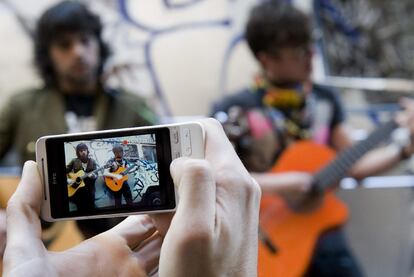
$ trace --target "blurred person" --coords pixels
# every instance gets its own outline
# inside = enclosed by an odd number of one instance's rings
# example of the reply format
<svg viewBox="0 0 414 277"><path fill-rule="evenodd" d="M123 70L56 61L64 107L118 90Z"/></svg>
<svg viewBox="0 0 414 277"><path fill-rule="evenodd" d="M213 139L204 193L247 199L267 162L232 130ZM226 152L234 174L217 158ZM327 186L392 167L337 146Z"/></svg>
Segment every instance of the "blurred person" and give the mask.
<svg viewBox="0 0 414 277"><path fill-rule="evenodd" d="M13 95L0 112L0 159L4 157L9 150L15 151L20 164L29 159L35 159L35 142L40 136L64 133L150 125L156 122L156 117L140 97L125 92L105 87L102 79L104 64L110 54L109 46L102 40L102 25L98 16L94 14L83 4L77 1L63 1L52 6L41 15L37 23L34 38L34 63L43 81L43 87L35 88ZM78 222L79 227L86 238L108 229L119 221L118 220L95 220Z"/></svg>
<svg viewBox="0 0 414 277"><path fill-rule="evenodd" d="M295 142L310 140L320 145L327 145L339 152L349 148L352 144L349 130L345 124L345 117L342 105L336 94L328 88L312 83L311 79L313 50L312 46L311 23L307 15L284 1L265 1L252 8L245 30L245 36L250 49L261 67L262 73L256 77L252 86L237 93L226 97L213 105L212 114L219 118L224 118L223 124L226 131L239 153L246 167L260 185L264 195L277 194L294 201L304 199L305 195L312 193L313 175L305 171L269 172L279 160L285 150ZM337 225L324 232L318 239L313 255L304 276L363 276L362 271L347 245L341 226ZM394 144L375 149L368 153L354 165L348 174L358 179L385 171L412 155L414 147L412 142L402 146ZM399 116L406 119L398 122L406 122L413 119L413 108L408 108ZM292 163L300 163L303 158L300 153ZM314 149L315 163L318 158L318 149ZM413 106L405 100L405 106Z"/></svg>
<svg viewBox="0 0 414 277"><path fill-rule="evenodd" d="M7 226L8 230L7 245L4 257L4 276L148 276L156 273L158 266L158 276L178 277L185 276L257 276L257 230L260 190L257 184L242 165L218 122L210 119L202 121L206 136L205 159L178 158L171 163L170 170L174 183L177 187L180 200L175 214L158 214L151 219L146 215L131 216L110 230L85 241L74 247L63 252L48 252L41 242L39 215L42 198L42 186L36 163L29 161L25 164L21 181L7 208Z"/></svg>

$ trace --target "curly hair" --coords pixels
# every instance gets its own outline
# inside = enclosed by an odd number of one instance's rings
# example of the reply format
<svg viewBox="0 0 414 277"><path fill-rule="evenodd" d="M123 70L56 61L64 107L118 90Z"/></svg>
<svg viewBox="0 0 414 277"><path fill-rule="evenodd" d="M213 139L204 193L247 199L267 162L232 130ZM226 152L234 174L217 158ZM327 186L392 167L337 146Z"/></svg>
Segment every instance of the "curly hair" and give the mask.
<svg viewBox="0 0 414 277"><path fill-rule="evenodd" d="M77 1L63 1L51 7L45 11L38 21L34 35L34 63L38 72L42 78L46 87L57 87L57 78L53 63L50 56L49 51L50 45L59 39L63 34L79 32L84 32L92 34L97 38L100 50L100 63L98 67L98 76L102 74L104 64L110 54L109 46L103 41L101 35L102 29L102 25L98 16L89 11L85 5Z"/></svg>
<svg viewBox="0 0 414 277"><path fill-rule="evenodd" d="M306 45L311 42L311 36L310 21L307 15L295 8L290 4L280 0L272 1L266 1L255 6L251 10L245 30L245 37L252 53L257 57L258 53L263 52L272 53L276 53L279 47L294 47Z"/></svg>
<svg viewBox="0 0 414 277"><path fill-rule="evenodd" d="M79 143L76 147L76 154L79 159L80 155L80 151L85 150L87 150L89 156L89 151L88 146L84 143Z"/></svg>

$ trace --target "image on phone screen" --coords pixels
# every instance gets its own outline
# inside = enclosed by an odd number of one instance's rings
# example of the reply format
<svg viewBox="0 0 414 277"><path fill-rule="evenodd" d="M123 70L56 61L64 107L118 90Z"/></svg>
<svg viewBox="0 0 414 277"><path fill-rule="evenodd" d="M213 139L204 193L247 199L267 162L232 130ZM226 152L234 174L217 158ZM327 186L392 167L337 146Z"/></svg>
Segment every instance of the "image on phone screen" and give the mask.
<svg viewBox="0 0 414 277"><path fill-rule="evenodd" d="M131 136L83 141L64 142L68 193L68 207L70 212L77 211L88 211L96 209L131 207L135 205L161 205L161 195L159 191L159 178L156 148L156 138L154 134L144 134L146 135Z"/></svg>

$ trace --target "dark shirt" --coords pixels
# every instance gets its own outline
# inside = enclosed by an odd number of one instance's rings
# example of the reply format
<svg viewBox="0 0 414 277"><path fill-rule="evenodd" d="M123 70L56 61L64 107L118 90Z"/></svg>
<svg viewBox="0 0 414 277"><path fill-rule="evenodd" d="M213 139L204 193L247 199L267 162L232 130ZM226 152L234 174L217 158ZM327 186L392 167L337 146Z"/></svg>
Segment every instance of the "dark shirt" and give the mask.
<svg viewBox="0 0 414 277"><path fill-rule="evenodd" d="M75 113L78 116L88 117L93 115L93 109L94 103L96 96L94 95L65 95L65 99L66 109L67 111L71 111Z"/></svg>
<svg viewBox="0 0 414 277"><path fill-rule="evenodd" d="M326 114L322 115L325 119L326 126L330 131L339 124L345 121L344 109L336 93L323 86L314 85L307 106L313 109L313 119L316 119L322 111L318 110L319 106L326 104L328 109ZM260 90L250 89L246 89L235 94L228 96L213 104L211 112L211 116L212 116L221 111L228 112L231 107L236 106L240 107L244 110L257 108L264 109L266 108L263 102L263 98L266 92L266 91L259 89ZM293 113L281 111L285 117L289 117ZM330 136L330 132L329 131L327 141L324 142L331 145ZM304 126L307 124L301 124Z"/></svg>

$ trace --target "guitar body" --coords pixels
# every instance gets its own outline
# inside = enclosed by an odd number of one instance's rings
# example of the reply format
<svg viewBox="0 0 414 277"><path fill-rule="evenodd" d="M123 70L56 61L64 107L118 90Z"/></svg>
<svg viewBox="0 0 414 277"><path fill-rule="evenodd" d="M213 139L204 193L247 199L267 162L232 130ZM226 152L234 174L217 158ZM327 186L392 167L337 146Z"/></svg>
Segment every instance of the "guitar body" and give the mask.
<svg viewBox="0 0 414 277"><path fill-rule="evenodd" d="M68 185L68 196L71 197L75 194L78 189L85 186L85 184L82 178L81 177L85 175L85 172L82 170L80 170L75 173L72 172L68 173L68 178L72 180L74 182L70 185ZM76 187L73 185L77 184L78 182L78 186Z"/></svg>
<svg viewBox="0 0 414 277"><path fill-rule="evenodd" d="M310 211L302 212L298 212L291 209L284 199L275 195L262 195L260 214L260 221L261 227L264 233L277 248L277 253L272 253L262 241L259 244L258 272L260 277L282 276L285 277L299 277L303 275L308 267L312 257L316 243L323 232L331 228L342 225L347 221L348 215L347 207L331 192L326 192L318 206ZM292 171L298 171L314 173L330 162L335 158L335 152L331 149L325 146L309 141L303 141L294 144L287 148L278 161L272 172L278 173Z"/></svg>
<svg viewBox="0 0 414 277"><path fill-rule="evenodd" d="M105 181L105 183L109 189L115 192L119 191L121 189L124 182L124 181L128 180L128 174L127 176L126 174L121 177L123 178L118 179L107 176L104 177ZM111 173L120 175L127 170L125 167L119 167L115 172L111 172Z"/></svg>

